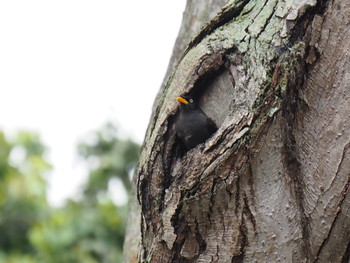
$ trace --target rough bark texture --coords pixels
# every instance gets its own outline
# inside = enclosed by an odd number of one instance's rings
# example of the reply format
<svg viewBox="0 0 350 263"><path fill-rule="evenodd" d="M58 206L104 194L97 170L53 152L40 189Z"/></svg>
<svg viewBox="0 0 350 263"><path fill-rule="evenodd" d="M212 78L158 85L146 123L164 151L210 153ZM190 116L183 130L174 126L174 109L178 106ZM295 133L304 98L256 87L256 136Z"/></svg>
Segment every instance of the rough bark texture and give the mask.
<svg viewBox="0 0 350 263"><path fill-rule="evenodd" d="M161 99L162 93L167 83L167 80L178 62L188 43L203 26L214 17L227 2L227 0L188 0L184 11L182 24L177 38L165 77L154 105L157 106L157 101ZM128 206L128 220L124 245L124 262L128 262L130 263L139 261L137 258L139 246L141 240L140 219L141 213L136 193L136 183L134 178Z"/></svg>
<svg viewBox="0 0 350 263"><path fill-rule="evenodd" d="M163 83L156 101L162 96L163 89L165 88L168 79L177 64L187 45L190 41L208 21L215 17L215 16L227 2L227 0L187 0L186 7L183 14L183 19L178 36L173 49L173 53L171 57L167 71L165 75ZM157 103L154 104L156 107Z"/></svg>
<svg viewBox="0 0 350 263"><path fill-rule="evenodd" d="M188 43L203 26L214 17L227 2L227 0L188 0L184 11L182 24L177 38L165 77L154 105L157 106L157 101L161 99L162 93L167 83L167 80L178 62ZM141 212L136 193L136 182L137 173L132 186L128 207L128 220L124 244L124 262L132 263L138 261L138 251L140 247L141 236L140 223Z"/></svg>
<svg viewBox="0 0 350 263"><path fill-rule="evenodd" d="M138 198L141 204L141 243L138 261L146 262L348 262L350 253L350 199L349 195L350 175L350 93L349 84L350 3L346 0L331 1L301 0L280 1L274 0L232 0L192 40L175 67L158 97L142 151L137 172L138 180ZM174 122L178 107L175 96L188 92L200 101L203 110L216 121L219 129L207 142L187 152L183 152L174 132Z"/></svg>

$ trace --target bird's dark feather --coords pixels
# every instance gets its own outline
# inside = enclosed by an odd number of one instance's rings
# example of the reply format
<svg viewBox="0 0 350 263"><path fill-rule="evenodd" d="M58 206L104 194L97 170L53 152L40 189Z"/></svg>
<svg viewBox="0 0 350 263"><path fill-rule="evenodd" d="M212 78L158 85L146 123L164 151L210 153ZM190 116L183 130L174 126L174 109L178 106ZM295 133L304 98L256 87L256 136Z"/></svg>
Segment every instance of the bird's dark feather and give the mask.
<svg viewBox="0 0 350 263"><path fill-rule="evenodd" d="M175 124L175 127L177 135L184 144L188 150L207 140L217 129L215 123L194 103L189 104L180 106L180 111Z"/></svg>

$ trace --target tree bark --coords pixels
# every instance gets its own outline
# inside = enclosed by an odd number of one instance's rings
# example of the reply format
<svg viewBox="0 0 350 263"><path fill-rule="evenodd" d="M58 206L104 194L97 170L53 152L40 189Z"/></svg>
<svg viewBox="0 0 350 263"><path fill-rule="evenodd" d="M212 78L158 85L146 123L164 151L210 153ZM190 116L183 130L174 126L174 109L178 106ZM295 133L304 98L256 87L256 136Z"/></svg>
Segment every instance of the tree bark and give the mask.
<svg viewBox="0 0 350 263"><path fill-rule="evenodd" d="M348 262L350 253L350 199L349 195L350 175L350 106L349 72L350 4L347 0L292 0L288 1L266 0L232 0L193 38L182 55L177 61L176 67L169 67L171 72L158 96L139 161L137 189L141 208L141 235L138 262ZM202 108L216 123L219 128L217 132L203 144L184 153L174 131L174 122L178 108L175 97L184 93L190 94L200 102Z"/></svg>

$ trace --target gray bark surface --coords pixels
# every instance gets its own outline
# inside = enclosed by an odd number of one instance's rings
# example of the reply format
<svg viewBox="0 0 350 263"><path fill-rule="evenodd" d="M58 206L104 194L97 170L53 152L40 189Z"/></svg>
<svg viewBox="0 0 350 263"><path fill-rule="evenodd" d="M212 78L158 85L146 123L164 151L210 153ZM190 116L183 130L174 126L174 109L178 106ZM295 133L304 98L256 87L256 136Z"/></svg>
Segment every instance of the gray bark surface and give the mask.
<svg viewBox="0 0 350 263"><path fill-rule="evenodd" d="M350 4L347 0L329 1L304 0L284 1L267 0L263 1L231 1L193 38L169 76L156 101L152 118L141 154L137 175L138 198L141 205L141 239L138 262L348 262L350 253L350 199L349 195L350 175L350 106L349 68ZM174 131L174 122L178 108L175 97L184 93L189 93L199 100L203 110L219 125L219 130L206 142L187 152L182 152Z"/></svg>

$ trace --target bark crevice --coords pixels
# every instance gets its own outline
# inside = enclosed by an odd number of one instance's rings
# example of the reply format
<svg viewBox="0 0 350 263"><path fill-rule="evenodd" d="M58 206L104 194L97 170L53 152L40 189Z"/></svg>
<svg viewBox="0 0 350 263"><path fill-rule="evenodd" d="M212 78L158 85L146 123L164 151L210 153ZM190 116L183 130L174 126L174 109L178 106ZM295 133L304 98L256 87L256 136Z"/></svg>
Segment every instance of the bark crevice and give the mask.
<svg viewBox="0 0 350 263"><path fill-rule="evenodd" d="M309 231L308 227L309 221L308 216L305 211L305 196L304 192L305 186L304 177L301 171L301 167L300 158L295 136L295 130L297 114L300 114L299 105L299 90L304 86L304 80L305 64L302 63L302 58L299 58L298 61L289 74L287 87L281 107L282 117L283 144L282 153L282 159L286 174L289 177L292 184L290 189L300 212L300 225L302 229L302 237L301 241L303 245L303 252L306 259L310 259L310 254Z"/></svg>

